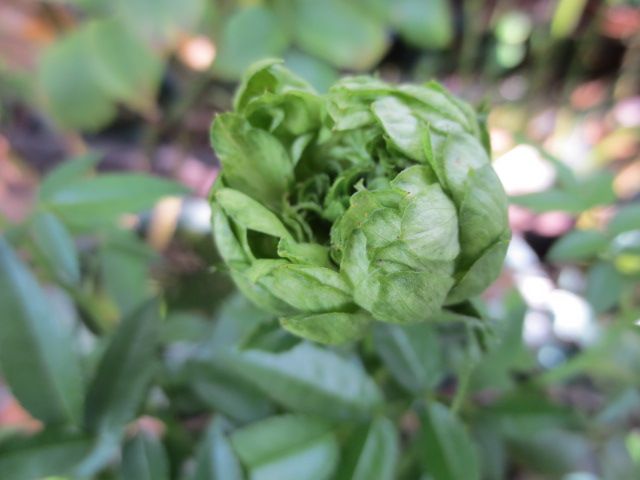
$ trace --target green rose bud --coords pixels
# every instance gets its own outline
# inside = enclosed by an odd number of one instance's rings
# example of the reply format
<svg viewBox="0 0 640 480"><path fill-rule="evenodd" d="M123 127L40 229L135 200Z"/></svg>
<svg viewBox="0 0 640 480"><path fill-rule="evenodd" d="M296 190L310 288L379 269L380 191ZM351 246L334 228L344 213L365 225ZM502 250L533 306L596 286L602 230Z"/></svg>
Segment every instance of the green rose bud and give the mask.
<svg viewBox="0 0 640 480"><path fill-rule="evenodd" d="M256 304L280 317L283 327L300 336L324 343L339 343L360 337L372 320L396 323L424 322L441 311L481 293L499 274L509 240L506 196L490 164L485 130L473 109L437 84L393 86L369 77L347 78L337 83L326 96L317 95L309 85L273 60L254 65L238 89L233 112L217 116L212 126L212 143L223 167L212 192L213 230L218 249L238 287Z"/></svg>

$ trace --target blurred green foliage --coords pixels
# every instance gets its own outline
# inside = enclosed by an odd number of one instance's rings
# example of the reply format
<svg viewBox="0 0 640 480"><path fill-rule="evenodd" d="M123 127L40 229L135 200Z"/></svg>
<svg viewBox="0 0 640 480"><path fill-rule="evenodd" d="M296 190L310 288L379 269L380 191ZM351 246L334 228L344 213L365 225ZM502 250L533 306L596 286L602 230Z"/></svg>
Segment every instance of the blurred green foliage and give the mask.
<svg viewBox="0 0 640 480"><path fill-rule="evenodd" d="M169 195L183 196L181 216L188 212L187 188L151 174L114 172L102 153L68 156L41 179L28 214L20 222L0 215L0 366L4 385L36 422L0 423L0 478L9 480L58 479L323 479L500 479L523 478L629 480L640 478L638 418L640 410L640 208L633 194L623 198L614 183L634 173L615 147L638 138L638 125L621 128L594 146L586 175L546 151L538 134L534 146L553 171L554 183L544 191L511 196L512 204L542 216L560 212L571 220L571 228L547 250L537 249L535 277L586 301L595 334L586 340L561 340L551 332L541 344L522 343L552 314L531 303L529 289L513 287L527 274L511 265L488 299L473 302L483 321L470 321L463 311L432 325L379 325L360 343L331 349L300 341L279 328L276 320L234 294L207 232L179 225L168 249L151 246L159 199ZM473 100L488 91L492 99L507 103L493 120L525 145L538 102L558 110L558 124L592 121L594 112L612 124L610 105L576 102L573 88L588 80L605 81L605 99L617 99L636 93L638 32L624 36L625 22L613 22L609 9L617 8L629 21L638 1L553 1L536 10L514 2L386 0L217 0L59 0L34 3L39 20L50 28L47 42L37 43L34 62L16 66L9 48L0 52L0 140L20 120L23 106L45 120L36 127L91 143L123 119L136 147L148 154L169 133L169 142L182 142L189 109L203 105L207 115L229 106L232 85L252 61L276 55L321 91L342 74L375 71L392 80L423 81L434 75L445 77ZM183 49L198 38L215 50L205 67L192 67ZM570 147L570 157L587 155ZM29 146L46 144L38 136Z"/></svg>

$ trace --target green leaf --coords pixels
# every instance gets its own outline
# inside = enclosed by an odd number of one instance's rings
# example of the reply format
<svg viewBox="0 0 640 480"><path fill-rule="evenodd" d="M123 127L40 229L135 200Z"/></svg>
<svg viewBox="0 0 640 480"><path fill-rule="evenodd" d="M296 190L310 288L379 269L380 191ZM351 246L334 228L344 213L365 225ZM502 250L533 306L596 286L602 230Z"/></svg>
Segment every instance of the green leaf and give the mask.
<svg viewBox="0 0 640 480"><path fill-rule="evenodd" d="M233 366L221 355L214 355L209 358L195 359L187 364L185 371L190 387L202 402L210 408L221 413L234 420L245 423L261 419L272 413L273 407L270 401L254 386L249 382L234 374Z"/></svg>
<svg viewBox="0 0 640 480"><path fill-rule="evenodd" d="M361 428L359 432L348 442L336 480L392 480L396 478L396 467L399 455L398 436L395 425L388 419L384 417L376 417L369 426Z"/></svg>
<svg viewBox="0 0 640 480"><path fill-rule="evenodd" d="M32 239L38 252L45 263L58 281L66 285L77 285L80 281L80 266L75 244L73 239L65 227L54 215L44 212L40 212L32 219L31 228Z"/></svg>
<svg viewBox="0 0 640 480"><path fill-rule="evenodd" d="M211 129L211 140L215 151L219 158L223 168L222 176L225 186L232 188L248 195L269 207L277 207L281 202L293 175L293 166L289 156L283 146L274 136L267 132L253 127L245 120L233 113L227 113L216 116Z"/></svg>
<svg viewBox="0 0 640 480"><path fill-rule="evenodd" d="M323 93L328 91L331 85L337 81L339 77L338 72L332 67L326 63L316 58L295 50L291 50L284 55L285 65L310 83L318 92Z"/></svg>
<svg viewBox="0 0 640 480"><path fill-rule="evenodd" d="M299 243L287 238L283 238L279 241L277 253L280 257L287 259L294 263L312 265L323 267L331 267L332 265L329 259L329 250L327 247L312 243Z"/></svg>
<svg viewBox="0 0 640 480"><path fill-rule="evenodd" d="M585 178L580 179L576 184L571 186L570 191L574 192L581 199L582 205L582 209L585 210L601 205L608 205L614 203L617 197L613 189L613 181L615 176L613 172L605 170L600 170Z"/></svg>
<svg viewBox="0 0 640 480"><path fill-rule="evenodd" d="M0 363L5 379L18 401L34 416L47 424L77 423L81 414L83 385L80 368L68 330L57 322L39 284L4 239L0 236L0 302L4 319L0 323Z"/></svg>
<svg viewBox="0 0 640 480"><path fill-rule="evenodd" d="M374 329L374 341L377 352L393 376L404 388L415 394L420 394L436 387L445 374L442 355L439 346L437 333L433 325L422 323L413 325L399 326L384 324L377 324Z"/></svg>
<svg viewBox="0 0 640 480"><path fill-rule="evenodd" d="M328 0L321 2L310 0L296 0L292 7L290 19L294 42L303 50L308 53L324 60L336 67L357 70L365 70L374 66L383 56L389 44L384 26L349 2L342 0Z"/></svg>
<svg viewBox="0 0 640 480"><path fill-rule="evenodd" d="M91 130L96 130L111 121L116 116L116 108L109 95L100 84L99 79L94 70L89 67L91 59L86 36L86 30L79 29L55 42L43 52L39 68L38 79L44 95L47 109L56 121L66 128L85 128ZM73 77L73 81L68 80Z"/></svg>
<svg viewBox="0 0 640 480"><path fill-rule="evenodd" d="M627 205L620 208L608 225L607 230L610 234L615 235L628 231L640 229L640 203L635 203Z"/></svg>
<svg viewBox="0 0 640 480"><path fill-rule="evenodd" d="M278 298L302 312L313 313L336 310L343 311L353 306L350 287L339 273L332 269L312 266L283 263L279 263L264 275L255 279L261 285ZM268 260L254 261L254 267L262 264L257 262L268 262Z"/></svg>
<svg viewBox="0 0 640 480"><path fill-rule="evenodd" d="M548 428L537 432L531 432L522 429L510 433L507 438L507 442L512 458L536 472L554 477L580 470L593 456L593 447L582 434L571 432L557 428Z"/></svg>
<svg viewBox="0 0 640 480"><path fill-rule="evenodd" d="M545 191L511 197L510 199L512 203L526 207L538 213L557 210L578 214L597 206L610 204L616 201L616 197L612 187L613 176L612 172L598 172L592 176L582 179L576 183L564 189L553 188Z"/></svg>
<svg viewBox="0 0 640 480"><path fill-rule="evenodd" d="M201 0L182 0L178 2L171 0L118 0L109 2L115 5L115 12L119 21L126 25L130 31L138 35L149 44L154 45L159 43L172 45L177 42L184 33L194 31L204 12L205 2Z"/></svg>
<svg viewBox="0 0 640 480"><path fill-rule="evenodd" d="M421 416L422 428L422 456L425 470L434 478L440 480L478 480L480 477L477 453L471 439L464 426L449 409L438 403L432 403L423 409Z"/></svg>
<svg viewBox="0 0 640 480"><path fill-rule="evenodd" d="M602 313L612 308L620 301L620 297L624 286L624 278L612 263L604 261L600 261L591 267L587 276L587 283L585 296L589 303L597 313Z"/></svg>
<svg viewBox="0 0 640 480"><path fill-rule="evenodd" d="M102 283L107 293L116 303L121 314L126 315L138 306L152 295L150 276L151 261L155 258L155 254L148 245L129 232L119 232L110 235L98 253Z"/></svg>
<svg viewBox="0 0 640 480"><path fill-rule="evenodd" d="M272 353L254 350L239 351L229 354L231 368L240 376L255 385L265 394L281 405L297 412L312 414L338 419L357 418L367 417L381 404L382 396L376 385L360 366L345 359L333 352L303 342L290 350L282 353Z"/></svg>
<svg viewBox="0 0 640 480"><path fill-rule="evenodd" d="M135 213L153 206L157 200L165 196L186 194L186 188L172 181L144 174L122 173L113 173L100 175L89 179L79 179L54 192L46 201L46 206L50 208L61 218L71 226L85 228L105 223L114 220L120 215L126 213Z"/></svg>
<svg viewBox="0 0 640 480"><path fill-rule="evenodd" d="M591 259L604 251L607 247L609 243L608 237L600 231L592 230L573 230L555 242L547 255L548 259L555 262L573 262Z"/></svg>
<svg viewBox="0 0 640 480"><path fill-rule="evenodd" d="M125 443L123 448L121 472L122 480L168 480L170 477L169 466L169 460L166 452L161 442L141 429L136 435Z"/></svg>
<svg viewBox="0 0 640 480"><path fill-rule="evenodd" d="M200 341L208 336L212 330L213 326L211 321L204 314L188 311L175 311L169 313L166 320L161 326L160 339L163 344L167 344L175 342L188 342L195 343Z"/></svg>
<svg viewBox="0 0 640 480"><path fill-rule="evenodd" d="M108 465L118 458L121 448L121 432L112 431L108 432L101 432L96 436L89 452L77 466L73 470L73 478L93 478Z"/></svg>
<svg viewBox="0 0 640 480"><path fill-rule="evenodd" d="M0 448L0 478L14 480L30 480L57 475L64 475L70 472L84 457L88 453L91 446L91 440L83 436L55 435L43 433Z"/></svg>
<svg viewBox="0 0 640 480"><path fill-rule="evenodd" d="M56 192L62 189L67 185L86 176L89 173L93 172L94 169L101 160L101 156L97 153L91 152L62 162L46 175L42 181L39 188L38 194L41 201L49 198Z"/></svg>
<svg viewBox="0 0 640 480"><path fill-rule="evenodd" d="M486 250L470 267L457 282L448 295L446 301L446 305L452 305L479 294L483 292L491 283L497 279L501 271L503 262L506 255L510 240L511 234L508 229L497 242Z"/></svg>
<svg viewBox="0 0 640 480"><path fill-rule="evenodd" d="M286 416L273 417L235 432L231 439L233 446L243 463L248 467L250 480L298 480L302 478L306 480L323 480L331 478L337 464L339 453L339 446L329 423L310 417L295 415L284 415Z"/></svg>
<svg viewBox="0 0 640 480"><path fill-rule="evenodd" d="M238 191L228 188L221 188L215 191L214 197L228 216L232 218L238 224L245 228L277 237L293 240L291 235L276 215L249 196Z"/></svg>
<svg viewBox="0 0 640 480"><path fill-rule="evenodd" d="M144 399L150 381L155 369L155 358L159 325L158 305L156 301L149 301L122 320L106 349L99 363L87 395L86 408L86 424L90 430L107 432L118 430L134 418Z"/></svg>
<svg viewBox="0 0 640 480"><path fill-rule="evenodd" d="M289 39L287 32L276 15L267 8L257 5L241 9L234 13L224 21L218 44L219 54L213 66L214 72L223 78L233 80L238 79L246 69L255 61L269 57L280 57L289 45Z"/></svg>
<svg viewBox="0 0 640 480"><path fill-rule="evenodd" d="M480 362L473 370L470 382L470 390L475 392L488 389L503 390L509 389L515 381L513 371L528 368L532 362L530 353L522 341L524 320L527 307L521 296L515 291L509 291L505 293L501 306L505 312L493 321L492 325L493 341L485 355L481 358Z"/></svg>
<svg viewBox="0 0 640 480"><path fill-rule="evenodd" d="M363 337L372 320L369 314L361 310L354 313L333 312L316 314L304 314L282 318L280 321L283 327L295 335L320 343L336 345L357 340Z"/></svg>
<svg viewBox="0 0 640 480"><path fill-rule="evenodd" d="M154 108L155 98L161 78L163 64L158 54L152 50L119 22L113 19L106 19L89 22L81 27L87 30L86 37L91 54L89 67L94 68L97 79L103 90L115 101L120 101L137 110L144 112L150 112Z"/></svg>
<svg viewBox="0 0 640 480"><path fill-rule="evenodd" d="M579 197L574 193L558 189L551 189L544 191L510 197L510 202L527 208L537 213L542 213L556 210L565 211L571 213L579 213L583 211L583 205Z"/></svg>
<svg viewBox="0 0 640 480"><path fill-rule="evenodd" d="M441 49L449 46L454 37L453 20L449 2L445 0L433 0L429 2L418 0L394 0L390 5L390 17L391 23L398 31L406 42L417 47L425 49Z"/></svg>
<svg viewBox="0 0 640 480"><path fill-rule="evenodd" d="M412 110L404 101L395 96L383 96L372 103L372 110L392 142L399 150L411 158L416 161L423 161L424 157L422 145L421 133L424 127Z"/></svg>
<svg viewBox="0 0 640 480"><path fill-rule="evenodd" d="M216 315L216 323L212 333L211 337L207 343L207 348L211 351L215 352L219 350L231 349L238 345L249 333L253 331L259 326L265 324L273 319L271 315L258 308L244 296L237 292L226 299Z"/></svg>
<svg viewBox="0 0 640 480"><path fill-rule="evenodd" d="M229 441L227 434L230 429L229 422L218 414L209 425L201 442L198 448L196 459L196 466L195 473L191 480L243 480L242 469Z"/></svg>

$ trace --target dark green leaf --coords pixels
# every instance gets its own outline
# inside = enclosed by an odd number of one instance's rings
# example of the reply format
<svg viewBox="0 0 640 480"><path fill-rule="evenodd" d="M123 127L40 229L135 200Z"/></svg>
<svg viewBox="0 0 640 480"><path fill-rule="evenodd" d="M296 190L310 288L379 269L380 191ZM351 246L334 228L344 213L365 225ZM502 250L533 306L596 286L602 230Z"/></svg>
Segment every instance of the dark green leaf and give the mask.
<svg viewBox="0 0 640 480"><path fill-rule="evenodd" d="M242 461L248 468L250 479L257 480L321 480L330 479L336 467L339 454L338 444L329 424L311 417L292 415L273 417L235 432L231 438L233 446Z"/></svg>
<svg viewBox="0 0 640 480"><path fill-rule="evenodd" d="M195 360L187 364L186 371L190 387L205 405L219 412L236 421L246 423L265 417L272 412L273 408L266 396L250 383L234 374L233 367L221 356L214 355L209 358Z"/></svg>
<svg viewBox="0 0 640 480"><path fill-rule="evenodd" d="M161 442L142 430L124 444L121 470L122 480L167 480L170 478L169 473L169 465L167 455Z"/></svg>
<svg viewBox="0 0 640 480"><path fill-rule="evenodd" d="M390 2L390 17L392 24L407 42L420 48L431 49L441 49L447 47L453 39L454 34L453 25L453 20L450 8L450 3L445 0L434 0L427 2L419 0L402 0Z"/></svg>
<svg viewBox="0 0 640 480"><path fill-rule="evenodd" d="M555 242L547 256L549 260L557 262L568 262L586 260L590 259L603 252L608 245L609 241L608 237L600 231L592 230L575 230L570 232Z"/></svg>
<svg viewBox="0 0 640 480"><path fill-rule="evenodd" d="M393 376L401 385L412 393L419 394L435 387L443 377L445 371L438 341L438 336L434 326L429 324L422 323L413 325L401 326L378 324L374 330L374 338L376 350Z"/></svg>
<svg viewBox="0 0 640 480"><path fill-rule="evenodd" d="M396 478L396 467L399 452L397 431L393 423L385 417L378 417L368 426L361 429L354 437L349 440L336 480L392 480Z"/></svg>
<svg viewBox="0 0 640 480"><path fill-rule="evenodd" d="M313 414L339 419L367 417L380 405L382 397L376 385L358 364L349 361L330 351L309 344L303 343L284 353L271 353L254 350L240 351L229 354L230 363L237 374L249 381L278 403L297 412Z"/></svg>
<svg viewBox="0 0 640 480"><path fill-rule="evenodd" d="M86 39L91 52L89 68L94 67L97 79L105 92L115 101L120 101L132 108L144 112L150 112L154 109L155 98L161 76L163 66L159 55L148 47L137 37L119 22L113 19L106 19L89 22L81 27L87 29Z"/></svg>
<svg viewBox="0 0 640 480"><path fill-rule="evenodd" d="M209 426L199 446L196 461L196 469L192 480L242 480L244 477L238 460L227 437L227 432L231 427L224 417L216 416Z"/></svg>
<svg viewBox="0 0 640 480"><path fill-rule="evenodd" d="M518 461L535 471L545 475L556 476L579 470L592 458L592 450L586 438L579 434L555 428L550 428L535 432L531 432L521 429L510 432L507 438L507 443L513 457Z"/></svg>
<svg viewBox="0 0 640 480"><path fill-rule="evenodd" d="M116 459L120 452L121 432L111 431L109 432L102 432L96 436L90 450L83 460L73 470L74 476L82 479L89 478L93 478L102 470Z"/></svg>
<svg viewBox="0 0 640 480"><path fill-rule="evenodd" d="M239 293L236 293L228 298L218 312L216 319L216 323L211 337L206 345L210 350L214 352L225 349L230 349L238 345L246 336L260 325L268 322L274 318L271 315L258 308L245 297Z"/></svg>
<svg viewBox="0 0 640 480"><path fill-rule="evenodd" d="M153 373L155 369L155 355L159 325L158 305L156 301L149 301L122 320L101 359L87 396L86 409L86 421L88 428L105 432L118 430L134 418L143 401Z"/></svg>
<svg viewBox="0 0 640 480"><path fill-rule="evenodd" d="M44 212L40 212L33 218L31 226L32 239L38 252L49 269L58 281L66 285L77 285L80 280L80 266L75 244L73 239L63 224L59 221L57 217L49 213Z"/></svg>
<svg viewBox="0 0 640 480"><path fill-rule="evenodd" d="M63 475L68 473L81 461L91 448L91 440L85 437L64 435L56 436L45 433L0 448L0 478L8 480L32 480L55 475Z"/></svg>
<svg viewBox="0 0 640 480"><path fill-rule="evenodd" d="M477 454L475 447L465 427L455 415L441 404L432 403L423 409L421 417L422 425L422 445L424 468L434 479L443 480L478 480L480 476Z"/></svg>
<svg viewBox="0 0 640 480"><path fill-rule="evenodd" d="M0 324L0 363L4 376L14 395L30 413L47 424L78 422L81 413L83 384L79 363L75 354L68 329L64 327L51 315L52 311L37 281L4 240L0 236L0 304L2 308L2 320Z"/></svg>
<svg viewBox="0 0 640 480"><path fill-rule="evenodd" d="M116 303L122 315L126 315L151 296L151 283L149 277L150 266L155 255L149 246L128 232L124 233L113 234L108 238L98 255L101 269L101 280L106 291Z"/></svg>

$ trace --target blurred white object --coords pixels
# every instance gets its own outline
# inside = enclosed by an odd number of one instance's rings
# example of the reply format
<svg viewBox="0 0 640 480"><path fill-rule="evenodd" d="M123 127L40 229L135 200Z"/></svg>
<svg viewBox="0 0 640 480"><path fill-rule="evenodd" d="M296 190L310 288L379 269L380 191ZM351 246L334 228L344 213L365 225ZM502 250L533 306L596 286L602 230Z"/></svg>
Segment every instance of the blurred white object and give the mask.
<svg viewBox="0 0 640 480"><path fill-rule="evenodd" d="M518 145L497 158L493 164L494 168L502 183L508 195L516 195L536 192L544 190L550 187L553 183L556 175L553 167L550 163L543 159L539 151L534 146L524 144Z"/></svg>
<svg viewBox="0 0 640 480"><path fill-rule="evenodd" d="M571 292L565 290L557 289L549 294L548 304L549 308L553 315L553 329L556 336L563 341L575 342L581 345L589 344L595 340L597 332L594 313L588 302L583 298Z"/></svg>
<svg viewBox="0 0 640 480"><path fill-rule="evenodd" d="M541 311L529 310L525 315L523 327L523 340L527 346L536 348L541 346L548 342L552 332L552 326L551 321L548 315Z"/></svg>

